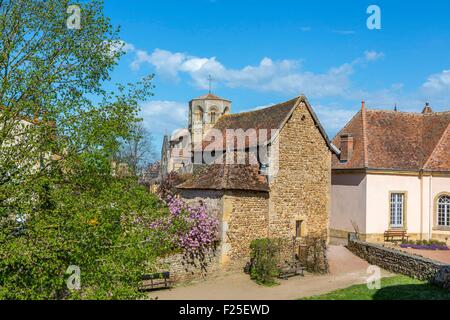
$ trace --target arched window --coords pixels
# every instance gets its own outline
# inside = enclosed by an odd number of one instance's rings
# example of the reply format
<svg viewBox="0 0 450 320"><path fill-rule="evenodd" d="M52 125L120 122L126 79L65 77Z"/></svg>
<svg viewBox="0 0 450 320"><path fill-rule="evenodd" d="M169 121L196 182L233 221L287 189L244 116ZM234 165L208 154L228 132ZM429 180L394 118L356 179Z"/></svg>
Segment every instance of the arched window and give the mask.
<svg viewBox="0 0 450 320"><path fill-rule="evenodd" d="M214 123L216 120L216 112L214 111L213 110L210 114L211 119L211 123Z"/></svg>
<svg viewBox="0 0 450 320"><path fill-rule="evenodd" d="M215 107L212 107L209 111L210 119L210 123L215 123L217 119L218 111Z"/></svg>
<svg viewBox="0 0 450 320"><path fill-rule="evenodd" d="M438 198L437 205L437 221L438 226L450 227L450 196L448 195L443 195Z"/></svg>
<svg viewBox="0 0 450 320"><path fill-rule="evenodd" d="M229 107L225 107L223 114L228 114L229 112Z"/></svg>
<svg viewBox="0 0 450 320"><path fill-rule="evenodd" d="M203 119L203 111L201 107L199 106L197 106L194 111L194 121L199 122L201 122Z"/></svg>

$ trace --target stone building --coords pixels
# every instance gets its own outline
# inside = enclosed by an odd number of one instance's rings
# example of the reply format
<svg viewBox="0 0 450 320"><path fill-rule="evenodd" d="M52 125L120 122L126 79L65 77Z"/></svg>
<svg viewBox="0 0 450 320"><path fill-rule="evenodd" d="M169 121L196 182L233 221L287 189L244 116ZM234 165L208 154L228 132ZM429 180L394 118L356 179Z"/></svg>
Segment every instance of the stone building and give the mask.
<svg viewBox="0 0 450 320"><path fill-rule="evenodd" d="M341 155L332 157L332 205L330 221L331 235L335 238L346 238L348 233L358 229L362 239L373 242L384 242L384 231L401 230L407 232L411 239L435 239L449 243L450 235L450 111L435 113L427 103L422 113L404 112L380 110L367 110L363 102L361 110L348 122L332 141L341 149Z"/></svg>
<svg viewBox="0 0 450 320"><path fill-rule="evenodd" d="M165 135L162 146L161 167L163 176L166 176L169 172L176 171L182 173L193 173L194 164L192 160L194 145L201 143L205 135L215 124L221 116L228 115L231 111L231 101L219 97L213 94L210 93L193 99L189 102L188 127L177 130L171 135Z"/></svg>
<svg viewBox="0 0 450 320"><path fill-rule="evenodd" d="M205 203L209 211L217 216L220 222L220 246L218 250L218 270L240 270L249 259L251 241L258 238L270 237L283 239L290 243L301 241L307 235L328 239L331 179L331 154L339 151L332 145L305 96L301 96L285 102L263 109L235 114L229 114L228 104L221 110L222 116L214 120L214 124L203 136L201 147L202 152L214 145L215 160L197 171L191 178L177 187L185 201L194 205L200 202ZM246 135L242 150L238 149L236 144L229 145L230 139L207 139L210 132L224 132L240 130L246 132L253 129L262 138L253 143ZM229 154L235 160L241 153L246 157L244 163L228 163ZM294 249L289 247L291 254ZM225 160L220 163L216 160Z"/></svg>

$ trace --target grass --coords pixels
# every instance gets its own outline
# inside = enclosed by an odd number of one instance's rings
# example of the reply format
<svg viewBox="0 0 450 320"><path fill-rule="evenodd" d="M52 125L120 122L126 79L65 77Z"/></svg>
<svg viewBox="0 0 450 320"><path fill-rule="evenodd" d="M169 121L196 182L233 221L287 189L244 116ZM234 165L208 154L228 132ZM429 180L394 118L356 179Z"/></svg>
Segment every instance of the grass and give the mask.
<svg viewBox="0 0 450 320"><path fill-rule="evenodd" d="M430 284L426 282L410 278L410 277L400 275L381 279L381 288L370 290L366 284L354 285L347 288L338 290L323 295L308 297L301 300L450 300L450 292L446 290Z"/></svg>

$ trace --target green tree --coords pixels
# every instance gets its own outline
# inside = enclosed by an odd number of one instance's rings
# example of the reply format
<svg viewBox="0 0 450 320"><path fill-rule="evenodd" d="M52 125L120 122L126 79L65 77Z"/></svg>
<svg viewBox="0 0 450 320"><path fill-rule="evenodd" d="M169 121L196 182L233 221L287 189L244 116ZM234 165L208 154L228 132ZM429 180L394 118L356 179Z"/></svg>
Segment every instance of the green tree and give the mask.
<svg viewBox="0 0 450 320"><path fill-rule="evenodd" d="M121 141L129 138L138 120L138 102L152 94L152 75L135 84L119 85L112 92L105 90L105 85L110 79L110 74L123 52L123 45L118 32L104 15L102 1L94 0L81 2L81 29L69 29L67 25L69 0L0 0L0 299L24 299L133 298L142 295L137 291L140 274L152 270L154 258L173 249L163 238L155 241L149 226L153 220L168 213L162 202L138 185L136 179L116 179L111 176L110 160L117 151ZM66 270L71 265L79 266L81 273L81 290L70 291L66 285Z"/></svg>
<svg viewBox="0 0 450 320"><path fill-rule="evenodd" d="M144 127L143 123L138 123L132 127L130 136L122 142L118 152L115 156L115 158L118 162L127 163L132 172L137 175L156 157L155 151L153 145L153 138L151 133Z"/></svg>

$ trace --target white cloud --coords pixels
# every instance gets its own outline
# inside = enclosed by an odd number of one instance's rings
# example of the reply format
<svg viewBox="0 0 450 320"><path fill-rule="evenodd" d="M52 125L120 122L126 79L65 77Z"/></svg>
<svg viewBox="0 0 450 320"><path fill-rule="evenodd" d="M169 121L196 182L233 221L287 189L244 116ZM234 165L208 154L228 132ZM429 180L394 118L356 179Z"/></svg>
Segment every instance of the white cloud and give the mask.
<svg viewBox="0 0 450 320"><path fill-rule="evenodd" d="M355 115L359 108L357 105L352 108L344 108L339 106L333 105L324 105L318 104L312 106L326 132L330 135L329 138L331 139L337 134L339 130L343 128L346 123Z"/></svg>
<svg viewBox="0 0 450 320"><path fill-rule="evenodd" d="M365 59L368 61L374 61L378 60L382 58L384 58L384 53L380 52L372 51L365 51Z"/></svg>
<svg viewBox="0 0 450 320"><path fill-rule="evenodd" d="M118 53L122 51L125 53L131 52L135 50L135 46L122 40L115 40L113 41L104 41L103 44L106 48L107 46L109 56L113 57L117 55Z"/></svg>
<svg viewBox="0 0 450 320"><path fill-rule="evenodd" d="M177 129L186 127L187 123L187 115L188 107L186 103L173 101L160 101L150 101L140 104L141 110L140 115L143 119L143 123L148 130L157 135L163 135L166 131L170 134Z"/></svg>
<svg viewBox="0 0 450 320"><path fill-rule="evenodd" d="M372 62L384 56L383 54L375 51L366 51L364 57L358 58L351 62L334 67L323 73L316 73L302 70L300 60L273 60L265 56L257 65L249 65L239 69L228 68L214 57L198 57L179 52L174 52L160 49L156 49L151 53L141 50L135 50L135 58L131 65L134 70L138 70L143 64L148 64L155 68L157 73L162 76L174 80L179 79L180 74L187 74L191 79L196 87L203 89L208 89L208 75L212 75L215 80L228 87L234 88L238 87L254 89L260 91L268 91L295 94L303 93L311 97L344 96L350 89L350 76L354 71L354 67L363 62Z"/></svg>
<svg viewBox="0 0 450 320"><path fill-rule="evenodd" d="M445 70L440 73L429 76L426 82L423 84L422 89L426 94L433 95L438 95L442 94L445 95L450 96L450 70Z"/></svg>

